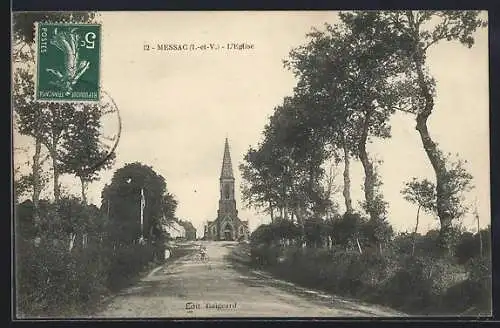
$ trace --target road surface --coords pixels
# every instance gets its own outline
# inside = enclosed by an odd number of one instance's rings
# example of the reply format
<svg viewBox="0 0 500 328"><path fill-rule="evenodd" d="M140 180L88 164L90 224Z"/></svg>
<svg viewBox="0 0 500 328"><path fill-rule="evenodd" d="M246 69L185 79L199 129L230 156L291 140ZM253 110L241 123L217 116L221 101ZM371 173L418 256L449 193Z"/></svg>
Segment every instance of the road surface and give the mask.
<svg viewBox="0 0 500 328"><path fill-rule="evenodd" d="M299 287L293 284L273 278L264 273L252 270L243 265L239 265L228 258L232 248L238 245L234 242L193 242L190 246L195 247L201 243L206 246L209 259L205 262L193 253L156 269L135 286L125 290L113 298L102 312L93 316L97 318L138 318L159 317L170 318L225 317L342 317L404 316L403 314L383 307L363 304Z"/></svg>

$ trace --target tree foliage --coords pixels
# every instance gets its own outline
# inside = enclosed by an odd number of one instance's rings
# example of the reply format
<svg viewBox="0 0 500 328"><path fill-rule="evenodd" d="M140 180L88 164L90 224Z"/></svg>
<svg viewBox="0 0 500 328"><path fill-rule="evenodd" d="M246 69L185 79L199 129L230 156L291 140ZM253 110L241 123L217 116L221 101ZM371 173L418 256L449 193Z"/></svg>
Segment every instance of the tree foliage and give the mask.
<svg viewBox="0 0 500 328"><path fill-rule="evenodd" d="M144 216L144 238L152 241L163 238L162 221L166 214L170 215L175 209L175 204L167 192L165 179L154 171L152 167L136 162L128 164L116 170L113 176L110 184L105 186L102 193L102 208L109 216L112 238L115 242L128 244L138 239L141 235L140 217L141 209L141 190L143 190L145 199Z"/></svg>
<svg viewBox="0 0 500 328"><path fill-rule="evenodd" d="M380 188L382 182L377 172L378 161L371 157L366 146L374 139L391 137L390 118L397 110L416 115L416 128L436 175L435 192L428 190L432 185L409 185L405 193L410 201L420 203L427 210L433 205L441 223L441 244L445 250L450 246L447 236L452 232L452 220L464 215L466 209L462 193L469 188L471 176L464 170L461 161L453 162L440 150L429 134L427 120L434 108L435 82L426 66L426 54L429 48L443 40L450 41L456 40L469 47L474 43L473 32L486 25L477 11L359 11L339 13L340 23L333 25L325 24L324 29L309 33L307 43L292 50L283 65L295 74L298 81L292 97L285 97L282 105L277 106L264 129L264 139L257 149L250 149L242 168L244 179L249 183L244 188L244 194L249 203L259 206L266 206L270 212L276 205L286 220L289 212L301 222L316 215L321 216L322 208L328 207L319 196L323 192L316 182L324 176L320 165L332 157L338 162L344 157L344 195L347 213L353 213L350 194L349 159L353 155L362 163L364 171L364 200L361 205L373 222L367 226L368 239L380 245L390 239L393 230L387 222L387 206Z"/></svg>
<svg viewBox="0 0 500 328"><path fill-rule="evenodd" d="M71 134L70 127L74 127L79 120L75 116L75 109L72 104L54 103L46 104L35 102L34 97L35 92L34 87L35 55L34 42L35 22L93 22L97 16L94 12L82 13L45 13L23 12L14 14L13 21L13 51L14 73L13 96L13 108L16 114L16 125L20 134L33 137L35 142L35 153L33 158L32 169L33 199L36 207L43 182L42 178L41 157L42 145L46 147L52 160L54 199L58 200L61 194L59 182L59 176L63 173L71 173L66 171L66 166L61 162L62 146ZM80 124L79 128L90 127L92 122L88 122L87 126ZM84 134L84 130L76 129Z"/></svg>
<svg viewBox="0 0 500 328"><path fill-rule="evenodd" d="M324 170L321 165L329 155L321 136L314 125L310 125L306 104L299 98L285 98L282 105L278 106L264 130L264 139L257 149L250 148L245 157L245 162L240 166L245 183L243 187L243 195L247 204L259 207L267 206L268 211L273 211L277 207L282 217L286 219L292 217L303 223L306 216L315 210L325 212L328 205L328 200L324 199L325 191L320 181L324 174Z"/></svg>
<svg viewBox="0 0 500 328"><path fill-rule="evenodd" d="M450 251L450 237L452 226L452 222L460 212L454 213L455 202L452 197L454 186L450 184L450 174L446 164L446 156L431 137L427 125L427 121L434 109L435 83L426 65L427 51L434 45L442 41L457 41L470 48L474 43L473 33L478 29L487 25L486 21L481 18L479 11L408 11L380 12L379 17L392 31L393 37L400 42L399 46L400 52L399 60L406 66L405 75L408 82L402 90L402 95L408 99L408 111L416 114L416 129L420 136L423 147L435 173L436 179L436 209L441 225L441 237L440 244L445 253Z"/></svg>
<svg viewBox="0 0 500 328"><path fill-rule="evenodd" d="M403 190L401 191L404 196L404 199L419 206L423 209L431 213L436 211L436 207L435 184L427 179L420 180L414 177L411 182L406 182Z"/></svg>
<svg viewBox="0 0 500 328"><path fill-rule="evenodd" d="M341 24L333 26L326 24L325 31L316 30L308 35L310 39L307 44L293 50L284 65L293 70L299 80L295 92L311 100L308 104L310 115L315 117L314 121L321 122L321 130L331 144L338 150L344 150L344 158L351 153L358 157L362 164L365 172L364 190L366 200L364 206L372 219L379 219L384 213L382 195L376 191L378 180L373 161L369 156L366 147L370 137L386 138L390 137L389 119L399 105L401 99L398 95L402 82L394 77L404 72L404 68L397 59L398 51L391 30L379 18L376 12L340 13ZM346 204L349 209L348 191L345 190Z"/></svg>
<svg viewBox="0 0 500 328"><path fill-rule="evenodd" d="M80 179L82 190L82 198L86 202L86 190L87 184L98 179L99 171L109 169L113 165L116 155L112 150L101 141L101 119L106 113L105 108L97 105L78 105L74 107L73 120L70 121L67 130L67 134L62 143L60 159L62 171L73 175Z"/></svg>

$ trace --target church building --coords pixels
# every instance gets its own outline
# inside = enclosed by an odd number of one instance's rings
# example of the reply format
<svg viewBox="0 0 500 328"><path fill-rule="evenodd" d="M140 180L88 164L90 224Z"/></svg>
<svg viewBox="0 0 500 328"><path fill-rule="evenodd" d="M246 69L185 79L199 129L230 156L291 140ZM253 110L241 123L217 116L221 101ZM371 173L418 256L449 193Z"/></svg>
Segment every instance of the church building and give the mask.
<svg viewBox="0 0 500 328"><path fill-rule="evenodd" d="M241 221L238 217L238 212L236 208L235 193L235 182L231 160L228 140L226 137L220 179L220 196L217 214L217 218L213 221L208 221L208 223L205 227L204 235L204 239L209 240L235 240L248 239L249 234L248 221Z"/></svg>

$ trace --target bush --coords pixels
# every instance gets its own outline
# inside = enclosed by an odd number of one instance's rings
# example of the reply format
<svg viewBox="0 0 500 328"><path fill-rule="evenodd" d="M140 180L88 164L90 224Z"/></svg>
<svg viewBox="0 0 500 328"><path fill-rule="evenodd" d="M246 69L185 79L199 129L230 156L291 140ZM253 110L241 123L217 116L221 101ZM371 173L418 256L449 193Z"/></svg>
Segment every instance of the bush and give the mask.
<svg viewBox="0 0 500 328"><path fill-rule="evenodd" d="M438 260L426 257L407 257L402 260L399 269L394 276L383 284L378 293L379 298L387 301L389 306L409 311L432 311L440 308L441 296L446 290L457 282L461 269L459 266L452 263L447 259Z"/></svg>
<svg viewBox="0 0 500 328"><path fill-rule="evenodd" d="M362 228L367 220L360 215L356 213L348 214L346 214L336 221L332 222L332 233L336 244L346 247L351 244L353 239L359 236L359 241L363 247L366 244L364 236L362 234L363 230Z"/></svg>
<svg viewBox="0 0 500 328"><path fill-rule="evenodd" d="M153 259L154 246L148 245L133 244L120 247L114 253L111 259L108 274L108 286L113 290L117 290L124 287L131 279L139 274Z"/></svg>
<svg viewBox="0 0 500 328"><path fill-rule="evenodd" d="M397 235L396 235L392 242L392 247L395 252L400 255L411 255L412 251L413 239L413 234L409 233L401 233ZM421 240L421 235L417 234L416 236L416 240L417 242L420 238ZM417 245L415 245L416 250L417 252Z"/></svg>
<svg viewBox="0 0 500 328"><path fill-rule="evenodd" d="M279 246L271 246L263 244L256 245L252 245L250 252L253 264L259 266L270 266L274 265L278 263L278 258L282 255L283 249Z"/></svg>
<svg viewBox="0 0 500 328"><path fill-rule="evenodd" d="M432 314L485 313L491 313L491 259L487 256L479 257L478 246L475 252L468 252L466 245L470 245L472 234L462 233L455 233L456 250L453 255L443 256L438 247L439 230L431 230L424 236L416 235L415 255L411 255L412 250L413 234L398 234L382 252L369 247L370 241L364 228L375 227L358 214L351 214L331 222L332 234L335 238L335 245L331 248L305 248L294 246L282 247L274 242L272 225L263 226L258 233L263 238L255 238L251 244L252 261L281 277L310 288L320 289L341 295L355 297L365 300L390 306L396 309L415 314ZM488 230L483 230L483 253L489 255ZM363 250L362 255L352 243L357 235ZM313 224L310 230L313 234L318 232ZM472 237L477 241L477 234ZM383 233L379 235L390 235Z"/></svg>
<svg viewBox="0 0 500 328"><path fill-rule="evenodd" d="M153 245L127 245L113 249L113 243L102 234L106 228L98 209L94 206L87 206L73 199L62 199L60 203L56 204L45 201L40 201L40 220L38 225L34 224L32 203L26 202L19 205L16 210L15 260L16 264L16 291L17 311L20 316L55 315L68 315L74 313L82 313L89 305L96 304L101 296L109 290L116 290L124 286L149 265L155 255L163 254L164 243L159 242ZM78 234L73 249L69 249L69 232ZM88 242L84 245L81 240L84 233L88 235Z"/></svg>
<svg viewBox="0 0 500 328"><path fill-rule="evenodd" d="M482 249L483 253L482 255L486 257L490 257L491 245L490 241L491 239L491 233L489 227L480 231L481 240L479 234L473 234L469 232L464 232L460 237L456 245L454 252L455 256L460 264L465 264L471 259L480 257L480 246L482 241Z"/></svg>
<svg viewBox="0 0 500 328"><path fill-rule="evenodd" d="M377 286L390 278L394 273L397 267L397 262L394 256L376 254L360 254L340 247L332 250L326 249L291 247L283 248L262 246L258 248L252 248L252 255L257 264L267 267L271 271L282 277L307 286L326 290L344 295L355 296L374 292Z"/></svg>
<svg viewBox="0 0 500 328"><path fill-rule="evenodd" d="M264 225L260 225L250 236L250 242L255 245L264 244L266 245L279 244L284 240L297 240L300 238L301 232L299 228L293 223L289 221L282 219L276 219L273 223Z"/></svg>
<svg viewBox="0 0 500 328"><path fill-rule="evenodd" d="M23 242L22 250L18 249L17 268L17 287L18 309L21 314L28 315L45 314L43 315L58 314L62 311L73 311L80 305L94 300L105 291L104 282L105 266L100 264L99 257L93 249L84 249L69 253L66 244L50 239L42 239L41 243L37 246L29 242Z"/></svg>

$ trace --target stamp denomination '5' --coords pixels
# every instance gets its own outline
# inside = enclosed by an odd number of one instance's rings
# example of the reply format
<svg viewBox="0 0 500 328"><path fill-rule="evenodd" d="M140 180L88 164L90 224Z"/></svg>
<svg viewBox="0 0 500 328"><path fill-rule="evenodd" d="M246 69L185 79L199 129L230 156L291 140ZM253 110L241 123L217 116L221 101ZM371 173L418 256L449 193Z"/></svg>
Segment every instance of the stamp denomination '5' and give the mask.
<svg viewBox="0 0 500 328"><path fill-rule="evenodd" d="M95 24L37 23L36 29L37 55L37 68L35 96L38 101L46 101L95 102L99 101L100 73L101 25Z"/></svg>

